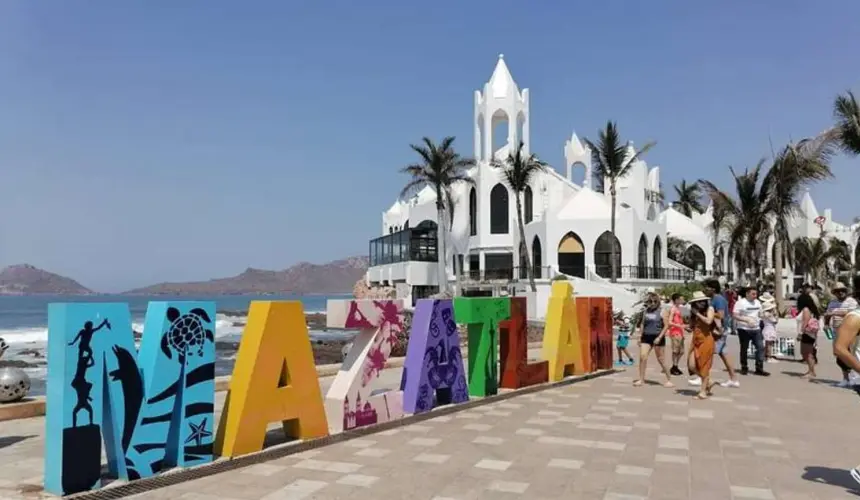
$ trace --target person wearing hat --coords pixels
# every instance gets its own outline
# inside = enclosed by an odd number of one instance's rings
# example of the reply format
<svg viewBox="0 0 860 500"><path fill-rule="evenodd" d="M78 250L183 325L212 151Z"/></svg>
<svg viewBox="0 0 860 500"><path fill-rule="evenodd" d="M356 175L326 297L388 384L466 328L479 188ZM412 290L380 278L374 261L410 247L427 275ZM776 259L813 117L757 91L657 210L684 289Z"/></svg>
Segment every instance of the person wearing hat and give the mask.
<svg viewBox="0 0 860 500"><path fill-rule="evenodd" d="M690 309L690 326L693 332L693 350L697 375L701 380L701 387L695 399L707 399L711 394L712 385L709 377L715 351L715 340L713 334L715 328L720 328L716 319L714 310L707 295L700 291L696 291L688 302Z"/></svg>
<svg viewBox="0 0 860 500"><path fill-rule="evenodd" d="M845 316L850 312L858 308L858 303L855 298L849 295L849 290L847 286L841 283L838 283L830 290L834 297L829 303L823 317L826 331L837 331L841 325ZM846 388L852 386L851 377L851 368L843 362L837 357L837 364L841 370L843 378L838 387Z"/></svg>
<svg viewBox="0 0 860 500"><path fill-rule="evenodd" d="M761 317L762 333L765 345L766 362L771 363L778 362L774 356L775 345L777 338L776 326L778 322L778 317L776 313L776 305L775 300L763 300L762 305Z"/></svg>

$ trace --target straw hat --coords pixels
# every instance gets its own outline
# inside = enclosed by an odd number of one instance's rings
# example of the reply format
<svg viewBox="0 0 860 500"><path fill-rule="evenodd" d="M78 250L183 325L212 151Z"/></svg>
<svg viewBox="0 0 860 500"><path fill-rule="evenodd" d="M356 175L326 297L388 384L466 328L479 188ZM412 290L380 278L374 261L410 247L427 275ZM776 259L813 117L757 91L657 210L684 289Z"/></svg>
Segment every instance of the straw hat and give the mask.
<svg viewBox="0 0 860 500"><path fill-rule="evenodd" d="M773 296L768 292L764 292L759 299L763 302L770 302L775 300Z"/></svg>
<svg viewBox="0 0 860 500"><path fill-rule="evenodd" d="M765 301L762 307L762 312L765 312L771 310L776 309L776 306L775 301Z"/></svg>
<svg viewBox="0 0 860 500"><path fill-rule="evenodd" d="M699 301L706 301L710 299L701 291L695 291L692 296L692 297L686 302L691 303Z"/></svg>
<svg viewBox="0 0 860 500"><path fill-rule="evenodd" d="M842 290L848 291L848 288L844 283L838 282L837 283L830 291L834 292Z"/></svg>

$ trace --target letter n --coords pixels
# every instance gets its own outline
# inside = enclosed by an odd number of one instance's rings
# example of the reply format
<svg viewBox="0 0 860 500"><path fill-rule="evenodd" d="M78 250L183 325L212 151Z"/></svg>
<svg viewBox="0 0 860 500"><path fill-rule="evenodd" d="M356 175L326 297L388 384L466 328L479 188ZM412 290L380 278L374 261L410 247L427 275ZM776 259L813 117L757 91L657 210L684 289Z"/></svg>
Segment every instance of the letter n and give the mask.
<svg viewBox="0 0 860 500"><path fill-rule="evenodd" d="M500 387L512 389L516 389L542 383L548 381L548 364L546 360L528 364L527 315L527 299L523 297L510 297L510 319L499 322L500 332L500 362L501 368Z"/></svg>
<svg viewBox="0 0 860 500"><path fill-rule="evenodd" d="M573 297L573 286L568 282L554 282L548 303L542 349L544 358L549 362L549 381L558 381L569 375L585 373L577 314L577 310Z"/></svg>
<svg viewBox="0 0 860 500"><path fill-rule="evenodd" d="M468 332L468 382L470 395L482 397L497 394L498 380L497 362L498 356L498 330L499 322L510 318L510 302L508 298L456 298L454 302L455 316L457 322L467 324Z"/></svg>
<svg viewBox="0 0 860 500"><path fill-rule="evenodd" d="M99 483L101 441L103 437L110 474L123 479L135 479L152 475L173 465L192 466L211 461L214 412L214 302L151 302L147 309L139 355L136 349L127 304L50 304L49 309L49 364L46 421L46 490L59 494L68 494L93 488Z"/></svg>
<svg viewBox="0 0 860 500"><path fill-rule="evenodd" d="M302 439L316 438L328 435L328 427L302 304L297 301L253 301L250 307L247 322L238 351L227 399L223 410L216 440L216 449L222 456L233 457L262 450L268 423L282 421L285 433L289 436Z"/></svg>
<svg viewBox="0 0 860 500"><path fill-rule="evenodd" d="M331 428L338 431L384 422L402 417L403 413L402 390L374 392L373 385L383 370L393 347L404 333L403 300L327 300L327 327L332 328L359 329L359 334L354 338L351 348L326 396L327 415L331 418Z"/></svg>
<svg viewBox="0 0 860 500"><path fill-rule="evenodd" d="M414 313L401 384L404 412L414 414L426 412L439 405L466 402L469 398L457 326L454 320L454 312L451 300L420 299L417 303Z"/></svg>

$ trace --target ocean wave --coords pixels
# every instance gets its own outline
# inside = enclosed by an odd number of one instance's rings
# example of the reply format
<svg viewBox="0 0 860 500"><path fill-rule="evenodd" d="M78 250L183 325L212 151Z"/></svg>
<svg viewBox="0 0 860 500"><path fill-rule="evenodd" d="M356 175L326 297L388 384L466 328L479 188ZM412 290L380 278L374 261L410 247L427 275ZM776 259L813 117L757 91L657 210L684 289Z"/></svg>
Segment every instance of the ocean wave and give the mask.
<svg viewBox="0 0 860 500"><path fill-rule="evenodd" d="M0 329L0 338L3 338L11 348L16 348L31 347L34 345L43 345L47 344L48 332L47 326L41 326L37 327L29 327L5 329ZM235 316L231 317L217 314L215 324L215 337L218 338L241 335L243 328L242 326L234 326L234 323L244 323L246 318ZM143 332L144 324L142 321L134 321L132 324L132 329L137 332Z"/></svg>
<svg viewBox="0 0 860 500"><path fill-rule="evenodd" d="M37 327L31 327L0 329L0 338L3 338L10 347L10 354L21 349L44 347L47 342L48 332L47 325ZM214 332L216 340L241 338L247 318L246 316L224 315L217 313ZM310 330L309 335L314 340L337 340L354 335L350 333L336 330L330 331ZM145 324L141 321L134 321L131 328L137 332L143 332ZM306 314L320 314L317 312L309 312Z"/></svg>

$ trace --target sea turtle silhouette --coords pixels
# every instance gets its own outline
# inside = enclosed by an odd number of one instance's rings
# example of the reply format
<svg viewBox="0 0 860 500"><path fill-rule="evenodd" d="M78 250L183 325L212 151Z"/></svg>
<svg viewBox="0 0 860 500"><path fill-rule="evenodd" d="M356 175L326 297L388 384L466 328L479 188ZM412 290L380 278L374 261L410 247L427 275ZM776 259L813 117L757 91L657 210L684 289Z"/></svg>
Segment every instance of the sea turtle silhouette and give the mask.
<svg viewBox="0 0 860 500"><path fill-rule="evenodd" d="M172 323L163 337L161 343L161 349L168 358L172 359L171 349L177 352L180 359L184 359L185 355L196 348L198 355L203 356L203 346L206 340L214 342L214 335L211 329L205 327L204 323L211 323L211 319L203 308L192 309L186 314L182 315L178 309L171 307L167 310L166 317Z"/></svg>

